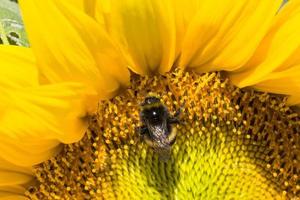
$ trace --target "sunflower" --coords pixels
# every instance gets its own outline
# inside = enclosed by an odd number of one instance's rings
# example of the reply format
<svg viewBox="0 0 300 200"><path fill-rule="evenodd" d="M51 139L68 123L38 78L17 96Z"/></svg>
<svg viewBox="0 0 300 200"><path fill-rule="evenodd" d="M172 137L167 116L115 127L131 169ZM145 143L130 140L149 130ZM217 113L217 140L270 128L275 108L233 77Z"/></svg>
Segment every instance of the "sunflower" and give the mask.
<svg viewBox="0 0 300 200"><path fill-rule="evenodd" d="M1 159L0 198L7 199L207 199L297 199L300 195L299 163L300 125L298 115L291 106L300 105L299 58L300 30L298 24L300 20L300 2L291 0L282 7L282 1L276 0L254 1L229 1L210 0L172 1L146 0L142 2L131 0L60 1L56 0L21 0L20 7L31 47L0 46L0 83L1 97L0 139ZM141 140L136 130L140 125L139 115L140 109L139 105L148 94L155 92L172 114L181 109L180 119L181 123L173 126L177 128L177 138L168 161L162 162L155 151Z"/></svg>

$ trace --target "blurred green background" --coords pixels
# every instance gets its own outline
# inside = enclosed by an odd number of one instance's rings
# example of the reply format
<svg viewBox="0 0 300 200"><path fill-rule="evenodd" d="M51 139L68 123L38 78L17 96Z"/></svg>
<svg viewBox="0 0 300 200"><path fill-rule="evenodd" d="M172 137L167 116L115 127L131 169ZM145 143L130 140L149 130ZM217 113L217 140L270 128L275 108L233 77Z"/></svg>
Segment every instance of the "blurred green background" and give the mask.
<svg viewBox="0 0 300 200"><path fill-rule="evenodd" d="M0 0L0 44L6 44L22 46L29 46L24 27L22 21L19 9L17 4L17 0Z"/></svg>

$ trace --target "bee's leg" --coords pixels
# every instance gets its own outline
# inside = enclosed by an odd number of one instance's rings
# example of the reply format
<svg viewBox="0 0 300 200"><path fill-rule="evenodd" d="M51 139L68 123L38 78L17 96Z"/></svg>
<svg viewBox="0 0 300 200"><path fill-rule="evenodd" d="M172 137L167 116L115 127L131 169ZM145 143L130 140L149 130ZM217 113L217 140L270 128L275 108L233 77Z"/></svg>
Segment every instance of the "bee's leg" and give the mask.
<svg viewBox="0 0 300 200"><path fill-rule="evenodd" d="M146 126L144 125L141 126L136 128L136 133L137 131L140 135L144 135L148 133L148 130Z"/></svg>
<svg viewBox="0 0 300 200"><path fill-rule="evenodd" d="M140 126L135 128L135 132L137 132L139 136L139 139L138 139L140 142L145 141L145 136L148 135L148 130L146 126L144 125L142 126Z"/></svg>
<svg viewBox="0 0 300 200"><path fill-rule="evenodd" d="M170 133L167 138L168 138L168 141L170 145L174 144L174 143L176 139L177 134L177 130L176 127L173 127L171 132Z"/></svg>
<svg viewBox="0 0 300 200"><path fill-rule="evenodd" d="M180 119L175 117L172 117L168 118L168 123L171 124L179 124L180 123Z"/></svg>
<svg viewBox="0 0 300 200"><path fill-rule="evenodd" d="M171 124L179 124L180 122L180 116L182 112L182 107L180 107L175 113L173 117L169 117L168 122Z"/></svg>
<svg viewBox="0 0 300 200"><path fill-rule="evenodd" d="M182 110L181 106L175 113L173 117L175 118L179 118L180 114L181 115Z"/></svg>
<svg viewBox="0 0 300 200"><path fill-rule="evenodd" d="M180 122L180 121L179 117L181 113L181 109L177 110L175 114L174 115L174 116L168 118L168 123L171 124L179 124Z"/></svg>
<svg viewBox="0 0 300 200"><path fill-rule="evenodd" d="M146 134L142 136L144 141L147 142L145 143L151 147L154 147L155 146L153 140L148 136L150 135Z"/></svg>

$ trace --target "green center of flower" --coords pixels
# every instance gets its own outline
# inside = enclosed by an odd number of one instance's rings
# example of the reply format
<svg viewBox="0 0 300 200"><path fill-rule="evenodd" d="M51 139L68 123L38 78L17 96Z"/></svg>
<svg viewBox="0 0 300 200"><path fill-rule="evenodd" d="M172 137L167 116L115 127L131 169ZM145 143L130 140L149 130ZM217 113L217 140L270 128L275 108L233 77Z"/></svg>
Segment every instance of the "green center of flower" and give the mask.
<svg viewBox="0 0 300 200"><path fill-rule="evenodd" d="M152 199L283 199L296 197L300 195L299 163L300 125L298 116L286 107L282 98L247 90L241 90L231 85L226 79L222 79L219 73L210 73L199 75L193 73L177 70L164 76L145 77L133 76L131 83L131 87L118 96L108 101L101 102L97 114L91 118L90 127L86 135L80 142L65 146L60 154L54 158L36 167L36 176L40 184L34 188L30 188L27 193L28 197L36 199ZM140 124L139 116L140 104L149 92L154 92L160 96L162 101L172 113L182 107L181 124L175 125L177 129L177 139L172 148L171 158L166 162L160 161L156 152L141 139L136 129Z"/></svg>

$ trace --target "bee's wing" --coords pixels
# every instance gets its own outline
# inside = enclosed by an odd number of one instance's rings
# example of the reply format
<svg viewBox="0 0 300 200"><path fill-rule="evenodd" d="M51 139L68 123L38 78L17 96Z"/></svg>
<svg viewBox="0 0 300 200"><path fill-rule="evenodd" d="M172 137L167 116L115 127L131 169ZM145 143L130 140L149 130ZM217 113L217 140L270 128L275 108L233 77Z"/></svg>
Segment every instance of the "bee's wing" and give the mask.
<svg viewBox="0 0 300 200"><path fill-rule="evenodd" d="M152 141L146 141L154 150L158 155L159 156L159 160L165 162L169 160L171 156L171 148L168 136L168 132L167 125L166 121L161 122L163 123L154 126L150 124L147 124L149 131L150 137L148 138Z"/></svg>
<svg viewBox="0 0 300 200"><path fill-rule="evenodd" d="M167 130L168 132L167 125L167 124L165 120L163 122L154 126L150 124L147 124L148 129L150 134L152 138L156 138L160 140L167 136Z"/></svg>

